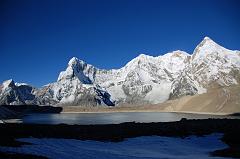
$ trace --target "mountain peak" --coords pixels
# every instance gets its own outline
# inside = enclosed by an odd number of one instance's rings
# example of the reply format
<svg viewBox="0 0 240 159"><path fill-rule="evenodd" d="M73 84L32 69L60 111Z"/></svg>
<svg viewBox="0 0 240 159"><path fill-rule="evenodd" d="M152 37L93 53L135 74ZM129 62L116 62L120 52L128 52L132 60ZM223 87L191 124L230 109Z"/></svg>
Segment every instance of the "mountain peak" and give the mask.
<svg viewBox="0 0 240 159"><path fill-rule="evenodd" d="M145 59L151 57L152 57L152 56L141 53L142 54L140 54L134 59Z"/></svg>
<svg viewBox="0 0 240 159"><path fill-rule="evenodd" d="M141 55L140 53L138 57L144 57L148 56L148 55L141 53Z"/></svg>
<svg viewBox="0 0 240 159"><path fill-rule="evenodd" d="M3 86L4 88L8 87L12 87L16 85L15 84L13 80L14 79L10 79L8 80L7 80L3 82Z"/></svg>
<svg viewBox="0 0 240 159"><path fill-rule="evenodd" d="M215 52L220 52L218 51L226 48L224 48L215 42L210 38L206 36L197 46L194 51L193 54L192 58L202 57L207 55L207 54Z"/></svg>
<svg viewBox="0 0 240 159"><path fill-rule="evenodd" d="M209 46L210 45L219 45L209 37L207 35L206 37L202 38L204 39L198 44L202 46L205 45Z"/></svg>
<svg viewBox="0 0 240 159"><path fill-rule="evenodd" d="M212 40L210 37L206 36L205 36L203 40Z"/></svg>
<svg viewBox="0 0 240 159"><path fill-rule="evenodd" d="M169 52L163 55L155 56L151 56L144 54L140 54L133 59L120 69L108 70L99 69L81 60L76 57L72 57L69 61L66 69L60 73L57 81L38 89L22 84L16 83L11 79L4 82L0 87L0 104L14 104L69 105L82 105L82 106L107 104L105 105L135 104L156 104L167 100L189 95L193 95L197 93L203 93L211 86L216 83L222 86L228 86L239 83L240 59L239 51L232 51L220 46L209 37L205 37L196 48L193 55L190 55L186 52L179 50Z"/></svg>
<svg viewBox="0 0 240 159"><path fill-rule="evenodd" d="M139 54L139 55L130 61L123 67L128 68L130 68L128 67L132 68L143 62L144 63L148 61L150 59L155 59L153 58L155 57L144 54Z"/></svg>
<svg viewBox="0 0 240 159"><path fill-rule="evenodd" d="M76 57L72 57L68 63L68 68L69 66L72 67L73 70L76 66L77 65L81 65L83 67L85 65L87 65L87 63L82 60L81 60Z"/></svg>
<svg viewBox="0 0 240 159"><path fill-rule="evenodd" d="M80 60L76 57L73 57L69 60L68 65L70 66L74 65Z"/></svg>
<svg viewBox="0 0 240 159"><path fill-rule="evenodd" d="M91 65L75 57L72 57L68 63L68 66L66 70L60 73L57 81L66 80L70 79L71 80L75 77L79 79L83 84L90 84L92 83L88 76L88 74L89 74L93 73L95 68Z"/></svg>
<svg viewBox="0 0 240 159"><path fill-rule="evenodd" d="M190 56L187 52L179 50L174 51L172 52L172 56L180 57L185 56Z"/></svg>

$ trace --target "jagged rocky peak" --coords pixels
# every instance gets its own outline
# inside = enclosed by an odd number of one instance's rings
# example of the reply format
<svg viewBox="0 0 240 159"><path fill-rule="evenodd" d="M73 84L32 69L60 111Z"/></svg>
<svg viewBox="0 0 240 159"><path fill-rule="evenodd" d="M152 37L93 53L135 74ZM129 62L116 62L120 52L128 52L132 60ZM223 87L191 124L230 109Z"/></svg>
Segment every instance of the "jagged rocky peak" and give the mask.
<svg viewBox="0 0 240 159"><path fill-rule="evenodd" d="M77 66L79 65L82 66L87 65L84 61L77 58L78 57L73 57L73 59L72 57L68 63L68 67L72 67L73 69Z"/></svg>
<svg viewBox="0 0 240 159"><path fill-rule="evenodd" d="M72 66L76 64L79 60L77 57L73 57L69 60L68 65L68 66Z"/></svg>
<svg viewBox="0 0 240 159"><path fill-rule="evenodd" d="M29 87L34 88L34 87L26 83L16 83L18 82L15 83L13 79L9 79L9 80L4 81L1 86L2 86L2 90L4 88L18 88Z"/></svg>
<svg viewBox="0 0 240 159"><path fill-rule="evenodd" d="M10 80L4 81L2 85L0 87L0 105L8 104L10 105L15 104L19 105L20 104L35 104L35 97L33 93L35 89L31 86L26 84L15 84L13 80L11 78Z"/></svg>
<svg viewBox="0 0 240 159"><path fill-rule="evenodd" d="M73 59L72 57L68 63L68 67L66 67L76 72L83 71L85 68L86 70L86 67L90 64L88 64L82 60L79 59L75 57L73 57Z"/></svg>
<svg viewBox="0 0 240 159"><path fill-rule="evenodd" d="M3 82L3 88L11 87L15 87L15 83L14 83L13 79L10 79Z"/></svg>
<svg viewBox="0 0 240 159"><path fill-rule="evenodd" d="M68 63L68 66L66 70L61 72L59 75L58 80L58 81L65 80L71 80L75 78L76 78L82 82L84 84L92 84L92 82L88 76L88 74L92 74L95 70L95 67L94 67L75 57L72 57Z"/></svg>

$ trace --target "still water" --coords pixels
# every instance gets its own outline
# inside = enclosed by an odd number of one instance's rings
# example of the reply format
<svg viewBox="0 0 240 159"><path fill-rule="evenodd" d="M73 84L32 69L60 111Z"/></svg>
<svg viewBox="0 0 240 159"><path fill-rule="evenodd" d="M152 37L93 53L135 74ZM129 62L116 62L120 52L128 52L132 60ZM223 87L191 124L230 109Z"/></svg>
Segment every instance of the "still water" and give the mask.
<svg viewBox="0 0 240 159"><path fill-rule="evenodd" d="M62 123L67 124L80 124L84 125L93 124L116 124L126 122L139 122L143 123L156 122L163 122L178 121L182 119L183 118L191 119L195 119L222 118L229 118L234 119L232 118L240 119L240 117L238 116L228 116L208 115L198 114L176 113L154 112L120 112L118 113L72 113L50 114L30 114L23 117L22 121L25 123L49 124L58 124Z"/></svg>

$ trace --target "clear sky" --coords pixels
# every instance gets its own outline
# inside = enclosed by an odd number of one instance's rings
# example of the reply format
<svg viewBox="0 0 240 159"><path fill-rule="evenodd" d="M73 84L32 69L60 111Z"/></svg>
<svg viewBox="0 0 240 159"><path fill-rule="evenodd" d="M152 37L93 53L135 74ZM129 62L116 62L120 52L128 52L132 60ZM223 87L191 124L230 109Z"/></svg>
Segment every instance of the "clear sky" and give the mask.
<svg viewBox="0 0 240 159"><path fill-rule="evenodd" d="M75 0L0 0L0 82L11 78L18 82L26 82L38 87L57 80L59 72L65 69L70 58L74 56L98 67L106 69L122 67L129 61L141 53L156 56L175 50L182 50L192 53L197 44L206 36L208 36L225 47L231 49L240 49L240 0L144 0Z"/></svg>

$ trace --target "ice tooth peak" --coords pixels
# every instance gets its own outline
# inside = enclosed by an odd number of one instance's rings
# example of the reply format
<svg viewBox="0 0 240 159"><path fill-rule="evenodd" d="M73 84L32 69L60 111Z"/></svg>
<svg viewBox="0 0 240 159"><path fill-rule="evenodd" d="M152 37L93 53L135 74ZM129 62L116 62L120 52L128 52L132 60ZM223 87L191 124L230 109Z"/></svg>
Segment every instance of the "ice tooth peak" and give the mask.
<svg viewBox="0 0 240 159"><path fill-rule="evenodd" d="M16 85L15 84L13 80L14 79L10 79L3 82L3 84L4 88L8 87L12 87Z"/></svg>
<svg viewBox="0 0 240 159"><path fill-rule="evenodd" d="M14 83L13 79L10 79L3 82L5 84L9 84Z"/></svg>
<svg viewBox="0 0 240 159"><path fill-rule="evenodd" d="M82 70L89 65L90 67L90 65L85 62L84 61L79 59L75 57L73 57L73 59L72 57L68 63L68 69L74 70L78 69L76 70Z"/></svg>
<svg viewBox="0 0 240 159"><path fill-rule="evenodd" d="M81 83L86 84L90 84L92 83L89 77L90 76L94 73L95 67L75 57L72 57L68 63L68 66L66 70L61 72L59 75L58 80L58 81L67 80L73 80L74 78L79 80Z"/></svg>
<svg viewBox="0 0 240 159"><path fill-rule="evenodd" d="M79 59L76 57L72 57L69 62L77 61Z"/></svg>
<svg viewBox="0 0 240 159"><path fill-rule="evenodd" d="M68 66L72 66L76 64L78 64L76 63L80 60L78 58L74 57L72 57L68 63Z"/></svg>

